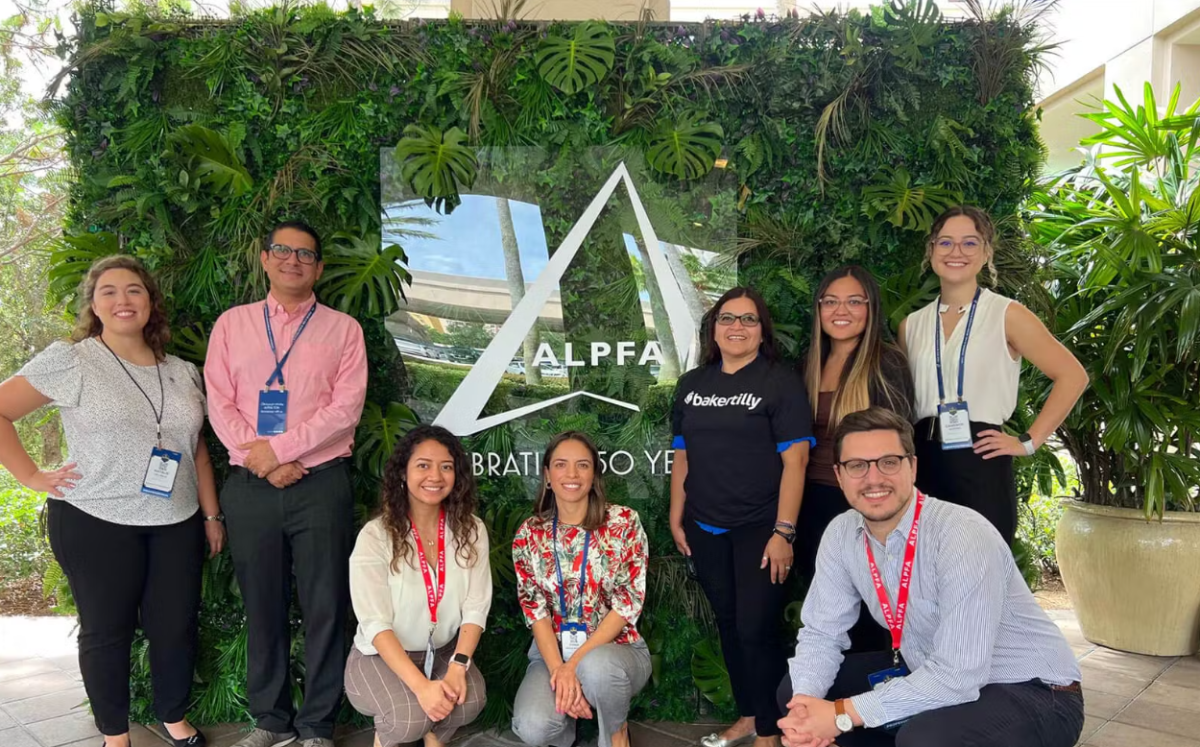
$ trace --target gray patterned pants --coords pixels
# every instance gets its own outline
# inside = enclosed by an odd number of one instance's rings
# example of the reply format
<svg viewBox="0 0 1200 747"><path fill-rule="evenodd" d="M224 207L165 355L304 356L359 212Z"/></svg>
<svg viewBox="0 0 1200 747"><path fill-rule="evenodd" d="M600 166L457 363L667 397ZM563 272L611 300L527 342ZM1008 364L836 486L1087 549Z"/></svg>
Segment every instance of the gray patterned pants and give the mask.
<svg viewBox="0 0 1200 747"><path fill-rule="evenodd" d="M641 641L631 644L605 644L587 653L577 666L577 674L585 697L599 719L599 747L611 747L610 737L627 719L631 699L646 685L652 670L651 659L646 643ZM575 737L575 719L556 712L554 694L550 687L550 676L548 668L534 642L528 654L530 662L514 702L513 730L526 744L538 747L570 747Z"/></svg>
<svg viewBox="0 0 1200 747"><path fill-rule="evenodd" d="M422 740L425 734L432 732L441 742L447 742L459 728L472 722L482 711L486 702L485 679L474 665L467 671L467 697L465 703L455 706L448 717L439 722L432 722L422 709L414 692L408 688L378 655L364 655L356 648L352 648L346 665L345 688L351 704L360 712L374 718L376 734L383 747ZM441 679L447 672L457 641L453 641L435 652L434 679ZM425 652L405 652L423 672Z"/></svg>

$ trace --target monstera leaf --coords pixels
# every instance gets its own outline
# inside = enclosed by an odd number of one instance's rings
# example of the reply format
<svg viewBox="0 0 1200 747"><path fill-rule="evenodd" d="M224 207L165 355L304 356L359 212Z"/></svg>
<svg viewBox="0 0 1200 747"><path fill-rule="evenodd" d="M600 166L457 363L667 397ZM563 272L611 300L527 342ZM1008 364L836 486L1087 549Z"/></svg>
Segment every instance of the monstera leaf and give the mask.
<svg viewBox="0 0 1200 747"><path fill-rule="evenodd" d="M55 242L50 254L51 268L49 272L49 292L56 301L61 301L72 295L77 289L93 262L104 257L121 253L116 236L108 231L92 234L84 234L76 236L64 236Z"/></svg>
<svg viewBox="0 0 1200 747"><path fill-rule="evenodd" d="M714 639L705 639L694 646L691 662L691 669L694 682L701 694L708 700L717 705L726 704L733 699L731 683L719 642Z"/></svg>
<svg viewBox="0 0 1200 747"><path fill-rule="evenodd" d="M567 94L572 94L598 83L614 65L615 45L609 31L604 25L596 23L584 23L575 27L573 35L569 38L551 36L544 40L536 57L539 74L551 85Z"/></svg>
<svg viewBox="0 0 1200 747"><path fill-rule="evenodd" d="M201 324L193 324L173 331L170 344L171 351L178 356L202 368L206 359L208 339L208 335Z"/></svg>
<svg viewBox="0 0 1200 747"><path fill-rule="evenodd" d="M713 123L695 124L686 119L675 123L664 126L653 136L646 154L648 162L658 171L676 176L682 180L696 179L708 173L713 167L715 160L721 151L724 132L720 125Z"/></svg>
<svg viewBox="0 0 1200 747"><path fill-rule="evenodd" d="M895 227L922 232L927 232L938 215L949 207L962 201L957 193L939 186L912 185L910 176L905 168L899 168L892 172L887 180L865 188L862 192L863 204L862 213L870 218L883 213L886 220Z"/></svg>
<svg viewBox="0 0 1200 747"><path fill-rule="evenodd" d="M392 454L396 444L405 434L419 423L417 415L407 406L399 402L389 402L385 410L374 401L366 401L356 435L355 461L359 468L367 471L377 478L382 478L386 463Z"/></svg>
<svg viewBox="0 0 1200 747"><path fill-rule="evenodd" d="M400 165L402 177L411 189L432 206L435 202L441 207L448 204L450 210L459 203L460 185L468 187L473 183L476 175L477 161L473 151L462 144L468 138L457 126L444 133L435 127L424 128L418 125L408 125L404 131L404 136L395 147L394 156Z"/></svg>
<svg viewBox="0 0 1200 747"><path fill-rule="evenodd" d="M253 180L225 137L217 132L199 125L186 125L175 130L169 136L169 141L177 147L180 153L188 162L193 178L216 191L228 191L231 196L241 196L253 186Z"/></svg>
<svg viewBox="0 0 1200 747"><path fill-rule="evenodd" d="M398 309L401 300L405 298L403 284L411 282L411 276L402 265L408 260L401 246L392 244L385 247L379 234L369 234L363 237L353 234L340 232L334 235L332 244L324 259L325 269L320 281L330 305L357 318L363 313L373 317L387 316Z"/></svg>

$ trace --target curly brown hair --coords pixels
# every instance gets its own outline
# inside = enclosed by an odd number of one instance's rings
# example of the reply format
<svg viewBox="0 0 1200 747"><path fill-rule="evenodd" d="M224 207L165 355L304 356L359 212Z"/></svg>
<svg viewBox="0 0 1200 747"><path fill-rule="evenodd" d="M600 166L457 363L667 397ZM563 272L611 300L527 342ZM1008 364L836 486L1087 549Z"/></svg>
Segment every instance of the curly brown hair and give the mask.
<svg viewBox="0 0 1200 747"><path fill-rule="evenodd" d="M159 361L165 360L167 344L171 336L164 305L165 299L155 280L138 259L129 255L113 255L96 260L91 266L80 285L77 295L78 299L77 322L71 336L72 341L78 342L91 337L98 337L103 331L103 325L92 309L96 288L102 275L109 270L124 269L137 274L148 292L150 301L150 314L143 331L145 341Z"/></svg>
<svg viewBox="0 0 1200 747"><path fill-rule="evenodd" d="M431 425L420 425L410 431L397 444L385 467L380 505L377 514L391 539L393 549L391 567L393 572L399 573L401 560L412 564L413 544L408 540L411 533L410 508L411 498L406 481L407 468L413 452L422 443L432 440L442 444L449 452L454 465L454 485L442 504L450 528L454 536L456 556L467 566L473 566L478 559L475 545L478 538L478 529L474 515L477 503L477 491L474 476L470 469L467 455L459 440L445 428Z"/></svg>

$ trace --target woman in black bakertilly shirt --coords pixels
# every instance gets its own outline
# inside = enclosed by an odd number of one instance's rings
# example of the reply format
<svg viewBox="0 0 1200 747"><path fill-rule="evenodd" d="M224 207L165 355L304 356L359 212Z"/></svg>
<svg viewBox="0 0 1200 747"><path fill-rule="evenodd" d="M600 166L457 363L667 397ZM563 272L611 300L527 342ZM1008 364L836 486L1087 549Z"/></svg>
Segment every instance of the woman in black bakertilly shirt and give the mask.
<svg viewBox="0 0 1200 747"><path fill-rule="evenodd" d="M701 739L703 747L722 747L754 741L755 747L777 747L780 743L775 687L787 665L780 634L785 581L793 563L792 547L809 451L812 446L811 409L803 384L794 371L779 362L771 320L760 294L741 286L723 295L703 319L703 364L683 376L678 383L672 417L675 455L672 473L670 523L676 547L693 561L697 576L714 611L724 655L741 718L722 733Z"/></svg>

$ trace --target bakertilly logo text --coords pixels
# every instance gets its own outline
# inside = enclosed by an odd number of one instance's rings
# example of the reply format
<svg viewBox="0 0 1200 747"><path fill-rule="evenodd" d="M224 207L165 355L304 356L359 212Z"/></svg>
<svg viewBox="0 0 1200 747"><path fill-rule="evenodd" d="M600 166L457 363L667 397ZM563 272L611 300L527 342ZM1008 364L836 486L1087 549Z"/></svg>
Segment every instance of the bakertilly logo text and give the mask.
<svg viewBox="0 0 1200 747"><path fill-rule="evenodd" d="M762 401L762 398L749 393L744 393L732 396L720 396L714 395L704 396L692 391L685 396L684 403L696 407L736 407L743 406L750 410L754 410Z"/></svg>

